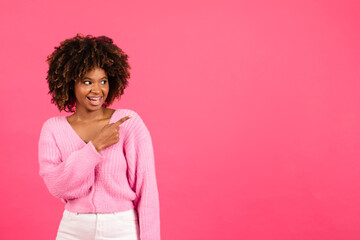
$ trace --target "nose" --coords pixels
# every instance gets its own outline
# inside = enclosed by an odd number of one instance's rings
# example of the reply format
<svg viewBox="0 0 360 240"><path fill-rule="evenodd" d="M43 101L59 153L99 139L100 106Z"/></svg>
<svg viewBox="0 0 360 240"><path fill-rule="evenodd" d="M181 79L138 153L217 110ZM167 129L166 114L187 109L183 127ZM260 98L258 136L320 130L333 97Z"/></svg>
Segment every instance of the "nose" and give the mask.
<svg viewBox="0 0 360 240"><path fill-rule="evenodd" d="M102 90L101 89L98 84L93 84L92 89L91 87L91 92L98 93Z"/></svg>

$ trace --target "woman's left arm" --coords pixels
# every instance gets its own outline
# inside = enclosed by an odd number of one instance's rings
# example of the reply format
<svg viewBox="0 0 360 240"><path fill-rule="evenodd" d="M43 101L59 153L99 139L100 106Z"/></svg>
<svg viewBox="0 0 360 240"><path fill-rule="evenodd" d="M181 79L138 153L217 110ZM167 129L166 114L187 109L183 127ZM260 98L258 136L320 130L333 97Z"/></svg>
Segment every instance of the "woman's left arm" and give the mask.
<svg viewBox="0 0 360 240"><path fill-rule="evenodd" d="M159 197L157 185L155 166L153 145L150 134L146 129L145 131L145 136L139 141L130 141L133 143L128 143L127 150L127 156L131 162L135 163L135 171L132 172L132 186L136 193L136 198L134 201L134 205L138 212L140 231L140 240L160 240L160 218Z"/></svg>

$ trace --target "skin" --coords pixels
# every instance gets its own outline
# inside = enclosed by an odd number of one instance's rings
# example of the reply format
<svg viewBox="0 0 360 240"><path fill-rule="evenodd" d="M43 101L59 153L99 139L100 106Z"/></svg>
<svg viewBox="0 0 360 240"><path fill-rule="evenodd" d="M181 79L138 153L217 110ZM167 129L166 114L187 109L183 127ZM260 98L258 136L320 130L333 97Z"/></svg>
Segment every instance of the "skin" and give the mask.
<svg viewBox="0 0 360 240"><path fill-rule="evenodd" d="M107 147L111 146L119 141L119 131L120 125L132 116L126 116L114 123L108 124L112 114L116 110L102 107L102 105L107 97L109 92L109 86L107 74L103 69L96 67L87 73L84 78L76 81L74 85L74 91L76 98L76 109L75 113L67 118L68 121L80 138L87 143L91 141L98 152ZM96 96L101 96L102 98L97 106L91 104L87 97L94 97Z"/></svg>

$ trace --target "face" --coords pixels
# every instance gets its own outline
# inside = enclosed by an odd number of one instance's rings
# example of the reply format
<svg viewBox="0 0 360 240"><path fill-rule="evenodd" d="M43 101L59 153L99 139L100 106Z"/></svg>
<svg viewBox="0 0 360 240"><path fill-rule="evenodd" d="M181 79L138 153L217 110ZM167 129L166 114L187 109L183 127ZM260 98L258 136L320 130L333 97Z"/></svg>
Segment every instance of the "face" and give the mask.
<svg viewBox="0 0 360 240"><path fill-rule="evenodd" d="M106 72L102 69L97 67L92 70L86 73L84 77L76 81L74 85L74 91L76 99L76 106L77 110L80 108L84 108L90 111L100 109L105 101L108 95L109 91L109 85L107 76Z"/></svg>

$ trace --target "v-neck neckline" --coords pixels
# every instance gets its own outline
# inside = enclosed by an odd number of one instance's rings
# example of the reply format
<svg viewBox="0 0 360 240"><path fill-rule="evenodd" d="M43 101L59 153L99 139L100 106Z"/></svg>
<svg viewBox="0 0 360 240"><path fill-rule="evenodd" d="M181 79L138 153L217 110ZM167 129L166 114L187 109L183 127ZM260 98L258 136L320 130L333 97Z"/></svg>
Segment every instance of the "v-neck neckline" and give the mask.
<svg viewBox="0 0 360 240"><path fill-rule="evenodd" d="M78 134L71 125L68 121L67 118L69 116L65 116L63 117L67 125L68 125L70 129L74 134L82 143L87 144L91 141L91 139L89 142L85 142ZM117 110L118 109L114 109L114 111L111 116L109 122L107 124L113 123L112 122L112 121Z"/></svg>

